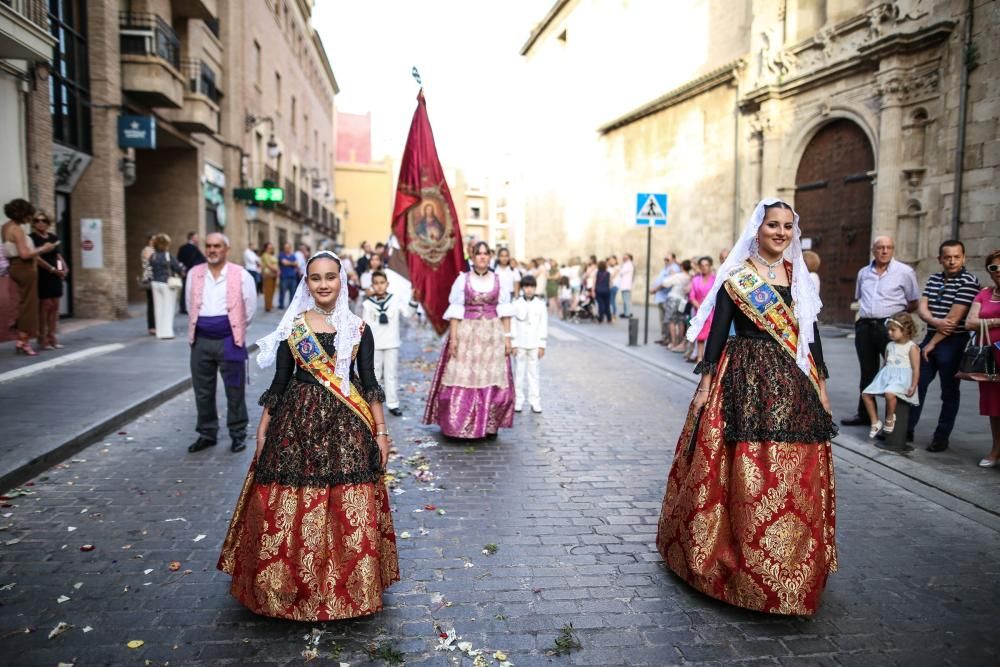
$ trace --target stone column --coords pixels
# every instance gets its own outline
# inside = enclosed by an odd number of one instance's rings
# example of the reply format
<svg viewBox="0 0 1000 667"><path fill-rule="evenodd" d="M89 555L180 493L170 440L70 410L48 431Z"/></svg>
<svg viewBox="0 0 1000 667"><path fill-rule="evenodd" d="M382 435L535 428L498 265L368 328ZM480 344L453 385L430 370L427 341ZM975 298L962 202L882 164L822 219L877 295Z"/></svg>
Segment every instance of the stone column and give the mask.
<svg viewBox="0 0 1000 667"><path fill-rule="evenodd" d="M117 118L122 100L118 18L119 3L109 0L94 0L86 3L92 110L92 137L93 159L72 193L71 207L74 261L74 312L80 318L119 318L128 316L126 283L136 277L126 275L124 185L119 163L123 154L117 145ZM81 218L96 218L102 220L103 267L98 269L83 269L80 251Z"/></svg>
<svg viewBox="0 0 1000 667"><path fill-rule="evenodd" d="M50 107L49 79L50 71L48 63L37 63L34 67L34 75L30 84L32 89L27 97L26 117L27 121L27 158L30 199L33 203L47 211L50 215L54 215L54 184L52 140L53 134L52 119Z"/></svg>
<svg viewBox="0 0 1000 667"><path fill-rule="evenodd" d="M897 232L903 162L903 143L902 139L903 111L900 96L903 78L907 74L900 68L889 65L878 75L877 89L881 95L881 103L879 117L879 136L877 150L877 175L874 185L873 221L872 238L885 234L895 237Z"/></svg>

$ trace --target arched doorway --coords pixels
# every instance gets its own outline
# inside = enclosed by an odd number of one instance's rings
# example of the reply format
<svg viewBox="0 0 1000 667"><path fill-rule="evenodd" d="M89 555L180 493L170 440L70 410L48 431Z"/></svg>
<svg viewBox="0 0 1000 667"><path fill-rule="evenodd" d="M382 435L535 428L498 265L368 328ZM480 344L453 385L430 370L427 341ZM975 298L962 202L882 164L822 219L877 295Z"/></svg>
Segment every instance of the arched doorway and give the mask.
<svg viewBox="0 0 1000 667"><path fill-rule="evenodd" d="M851 120L839 119L824 126L810 141L802 157L797 170L795 202L803 237L820 256L821 297L825 306L820 316L823 322L845 324L853 322L854 314L851 310L857 272L870 258L873 193L871 172L874 168L874 157L871 145L864 131Z"/></svg>

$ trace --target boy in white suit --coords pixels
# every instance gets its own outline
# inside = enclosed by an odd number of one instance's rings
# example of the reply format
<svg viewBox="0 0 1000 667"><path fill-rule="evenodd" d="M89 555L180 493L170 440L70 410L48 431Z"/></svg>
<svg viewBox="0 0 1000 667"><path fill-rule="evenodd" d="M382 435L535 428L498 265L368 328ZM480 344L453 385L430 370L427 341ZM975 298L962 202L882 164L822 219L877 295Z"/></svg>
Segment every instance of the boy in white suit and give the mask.
<svg viewBox="0 0 1000 667"><path fill-rule="evenodd" d="M512 322L513 346L516 350L515 411L522 412L526 390L529 404L534 413L542 413L540 396L539 375L539 360L544 357L547 333L547 309L544 298L535 294L537 285L535 277L527 274L521 278L522 296L513 301L514 315Z"/></svg>
<svg viewBox="0 0 1000 667"><path fill-rule="evenodd" d="M382 385L386 396L385 405L393 416L401 416L398 389L398 355L400 344L400 320L413 314L416 309L416 303L403 304L388 292L388 279L384 272L377 270L371 274L371 285L372 295L363 301L363 320L372 330L375 346L374 369L376 377Z"/></svg>

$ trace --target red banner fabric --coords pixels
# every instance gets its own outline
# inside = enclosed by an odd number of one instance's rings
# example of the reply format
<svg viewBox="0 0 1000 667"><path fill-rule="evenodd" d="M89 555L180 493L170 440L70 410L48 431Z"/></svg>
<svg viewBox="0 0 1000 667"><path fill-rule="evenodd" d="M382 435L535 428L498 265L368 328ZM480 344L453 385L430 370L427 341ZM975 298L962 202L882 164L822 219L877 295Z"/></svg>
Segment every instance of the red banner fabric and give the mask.
<svg viewBox="0 0 1000 667"><path fill-rule="evenodd" d="M412 283L414 296L422 305L436 331L441 335L448 325L443 319L451 286L458 275L466 268L461 230L454 204L439 161L422 91L418 98L400 168L393 217L393 232L407 260L409 278Z"/></svg>

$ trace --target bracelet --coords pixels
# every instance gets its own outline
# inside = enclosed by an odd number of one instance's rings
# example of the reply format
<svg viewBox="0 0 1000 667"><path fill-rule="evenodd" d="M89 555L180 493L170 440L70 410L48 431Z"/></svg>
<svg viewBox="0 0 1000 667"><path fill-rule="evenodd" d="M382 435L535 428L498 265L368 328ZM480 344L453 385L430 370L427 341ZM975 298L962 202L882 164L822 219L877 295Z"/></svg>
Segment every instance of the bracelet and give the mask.
<svg viewBox="0 0 1000 667"><path fill-rule="evenodd" d="M376 437L383 436L390 436L390 433L386 431L379 431L375 433Z"/></svg>

